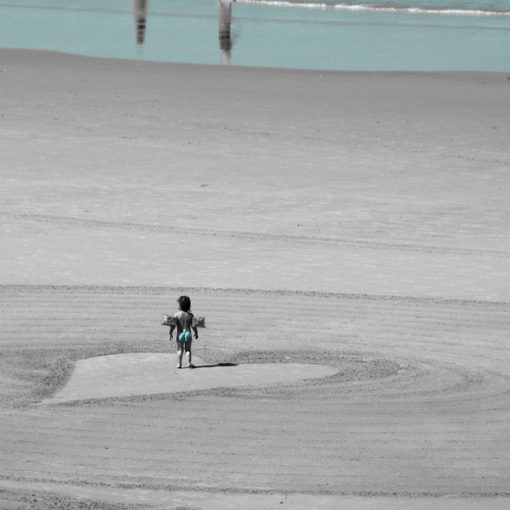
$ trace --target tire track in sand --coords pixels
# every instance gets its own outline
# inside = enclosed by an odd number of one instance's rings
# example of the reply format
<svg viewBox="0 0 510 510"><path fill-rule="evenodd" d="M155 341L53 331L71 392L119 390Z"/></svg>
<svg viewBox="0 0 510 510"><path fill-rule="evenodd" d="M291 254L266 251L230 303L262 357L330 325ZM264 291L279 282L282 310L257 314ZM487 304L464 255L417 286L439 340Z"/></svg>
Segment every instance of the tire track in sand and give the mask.
<svg viewBox="0 0 510 510"><path fill-rule="evenodd" d="M326 236L294 235L231 230L223 230L186 227L182 228L173 226L133 222L124 222L40 214L4 212L0 211L0 216L12 220L18 220L69 227L79 227L89 229L149 232L177 235L263 241L277 241L304 244L335 245L375 250L393 250L409 252L418 252L460 255L491 255L499 257L508 257L510 252L506 250L485 248L479 249L454 246L384 241L375 241L343 238L335 236Z"/></svg>

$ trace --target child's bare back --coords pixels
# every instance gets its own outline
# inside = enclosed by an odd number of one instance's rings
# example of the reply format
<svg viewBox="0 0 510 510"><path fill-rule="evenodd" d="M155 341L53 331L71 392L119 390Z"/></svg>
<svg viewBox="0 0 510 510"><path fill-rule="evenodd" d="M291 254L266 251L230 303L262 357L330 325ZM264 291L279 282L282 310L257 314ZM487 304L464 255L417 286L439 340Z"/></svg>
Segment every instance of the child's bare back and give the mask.
<svg viewBox="0 0 510 510"><path fill-rule="evenodd" d="M176 320L177 324L177 333L179 334L185 331L191 332L193 315L190 313L183 311L179 311L173 316Z"/></svg>

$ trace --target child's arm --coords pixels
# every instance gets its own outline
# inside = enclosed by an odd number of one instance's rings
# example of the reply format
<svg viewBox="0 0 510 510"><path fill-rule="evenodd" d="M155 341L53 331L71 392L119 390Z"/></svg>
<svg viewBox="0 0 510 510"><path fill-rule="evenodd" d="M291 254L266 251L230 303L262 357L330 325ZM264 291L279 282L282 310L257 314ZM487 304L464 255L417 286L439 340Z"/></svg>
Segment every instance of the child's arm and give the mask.
<svg viewBox="0 0 510 510"><path fill-rule="evenodd" d="M169 334L171 340L173 337L173 333L175 329L175 324L172 324L170 327Z"/></svg>
<svg viewBox="0 0 510 510"><path fill-rule="evenodd" d="M192 326L192 329L194 333L194 338L197 339L198 339L198 330L196 326Z"/></svg>

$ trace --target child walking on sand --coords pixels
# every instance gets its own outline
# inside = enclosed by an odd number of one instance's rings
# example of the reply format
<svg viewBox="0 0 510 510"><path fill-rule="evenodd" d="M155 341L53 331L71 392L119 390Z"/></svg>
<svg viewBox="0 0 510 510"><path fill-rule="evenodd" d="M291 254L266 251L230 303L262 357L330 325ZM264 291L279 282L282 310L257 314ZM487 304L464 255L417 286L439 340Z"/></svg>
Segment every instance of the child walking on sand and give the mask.
<svg viewBox="0 0 510 510"><path fill-rule="evenodd" d="M192 363L191 347L192 341L191 331L193 331L195 339L198 339L198 332L197 327L193 325L193 315L190 310L191 306L191 302L189 296L180 296L177 300L179 311L171 318L175 319L175 324L170 325L170 340L173 340L173 332L177 326L177 333L176 338L178 353L178 363L177 367L178 369L182 368L182 362L183 354L185 351L189 368L196 368Z"/></svg>

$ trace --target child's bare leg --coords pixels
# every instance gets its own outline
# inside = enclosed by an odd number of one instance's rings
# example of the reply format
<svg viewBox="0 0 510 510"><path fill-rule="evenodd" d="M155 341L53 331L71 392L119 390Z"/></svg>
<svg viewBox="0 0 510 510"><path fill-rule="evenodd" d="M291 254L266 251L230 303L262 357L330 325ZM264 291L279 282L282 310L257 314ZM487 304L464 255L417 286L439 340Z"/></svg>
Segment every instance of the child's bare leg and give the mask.
<svg viewBox="0 0 510 510"><path fill-rule="evenodd" d="M182 368L182 365L183 351L182 347L179 347L177 354L178 356L178 363L177 368Z"/></svg>
<svg viewBox="0 0 510 510"><path fill-rule="evenodd" d="M195 367L192 363L192 358L191 349L187 349L189 350L186 350L186 354L188 365L191 368L195 368Z"/></svg>

